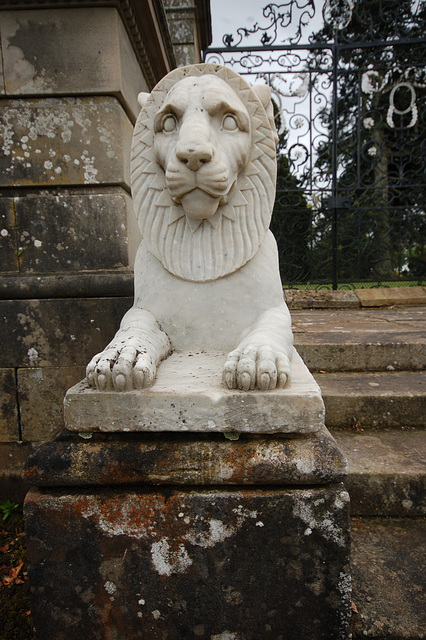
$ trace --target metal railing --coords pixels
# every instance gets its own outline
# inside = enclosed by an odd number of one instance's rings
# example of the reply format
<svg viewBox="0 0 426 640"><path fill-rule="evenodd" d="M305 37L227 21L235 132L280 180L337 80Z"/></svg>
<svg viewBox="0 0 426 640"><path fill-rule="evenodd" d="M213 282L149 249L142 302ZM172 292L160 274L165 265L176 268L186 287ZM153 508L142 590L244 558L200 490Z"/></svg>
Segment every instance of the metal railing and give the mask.
<svg viewBox="0 0 426 640"><path fill-rule="evenodd" d="M278 241L283 282L287 286L329 284L333 287L397 282L420 283L426 279L426 104L426 4L412 0L326 0L322 3L314 0L288 0L282 4L270 3L263 10L263 25L256 23L252 29L241 28L223 37L223 47L207 49L204 60L230 66L253 82L267 82L272 90L279 133L277 194L271 226Z"/></svg>

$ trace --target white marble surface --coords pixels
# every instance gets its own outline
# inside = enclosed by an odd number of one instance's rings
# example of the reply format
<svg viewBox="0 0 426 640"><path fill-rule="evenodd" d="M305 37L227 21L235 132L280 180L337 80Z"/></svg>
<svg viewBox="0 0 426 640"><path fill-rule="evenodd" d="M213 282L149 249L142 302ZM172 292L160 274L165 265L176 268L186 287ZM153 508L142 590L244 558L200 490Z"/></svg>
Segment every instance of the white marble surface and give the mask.
<svg viewBox="0 0 426 640"><path fill-rule="evenodd" d="M222 383L222 369L226 353L175 353L166 360L159 369L156 384L149 389L129 391L119 394L112 390L102 392L90 387L85 380L71 388L67 393L64 404L66 427L73 431L82 432L101 431L110 432L120 431L235 432L264 433L312 433L324 426L324 407L319 387L297 353L292 357L291 380L284 388L265 392L256 390L249 394L243 391L227 389Z"/></svg>

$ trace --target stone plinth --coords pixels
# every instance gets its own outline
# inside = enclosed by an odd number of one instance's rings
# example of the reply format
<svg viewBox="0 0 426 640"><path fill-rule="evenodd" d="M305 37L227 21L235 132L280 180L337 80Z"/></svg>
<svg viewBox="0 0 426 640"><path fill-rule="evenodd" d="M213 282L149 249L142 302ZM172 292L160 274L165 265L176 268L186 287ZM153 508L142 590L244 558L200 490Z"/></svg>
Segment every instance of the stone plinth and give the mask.
<svg viewBox="0 0 426 640"><path fill-rule="evenodd" d="M222 383L222 370L226 357L226 353L175 353L161 363L155 383L150 389L129 391L117 394L114 390L100 391L90 387L85 380L68 391L65 400L65 422L68 429L79 432L106 431L148 431L267 433L310 433L318 431L324 425L324 408L319 387L296 351L292 361L291 380L285 388L266 391L254 390L249 393L238 390L229 390Z"/></svg>
<svg viewBox="0 0 426 640"><path fill-rule="evenodd" d="M323 428L317 432L308 436L263 435L241 434L238 440L230 440L222 434L166 433L110 433L76 434L66 430L52 442L41 444L29 459L25 475L26 482L31 485L42 486L98 486L146 484L153 485L187 485L198 486L211 485L254 486L277 485L295 486L304 485L322 485L342 481L347 472L346 460L327 429Z"/></svg>
<svg viewBox="0 0 426 640"><path fill-rule="evenodd" d="M348 570L348 496L341 484L330 487L259 490L255 488L186 490L177 488L142 490L98 489L94 491L31 491L27 496L25 509L33 600L33 618L38 636L44 640L76 640L81 638L126 640L166 638L170 640L196 639L215 640L338 640L346 638L350 598L350 580Z"/></svg>
<svg viewBox="0 0 426 640"><path fill-rule="evenodd" d="M185 638L248 640L290 638L296 640L343 640L347 638L350 606L349 543L349 498L341 482L346 472L346 463L335 442L324 427L313 435L242 435L232 442L219 433L108 433L80 434L66 432L54 442L44 444L30 457L25 478L40 487L27 493L25 508L33 618L38 636L44 640L75 640L79 638L128 640L132 638L181 640Z"/></svg>

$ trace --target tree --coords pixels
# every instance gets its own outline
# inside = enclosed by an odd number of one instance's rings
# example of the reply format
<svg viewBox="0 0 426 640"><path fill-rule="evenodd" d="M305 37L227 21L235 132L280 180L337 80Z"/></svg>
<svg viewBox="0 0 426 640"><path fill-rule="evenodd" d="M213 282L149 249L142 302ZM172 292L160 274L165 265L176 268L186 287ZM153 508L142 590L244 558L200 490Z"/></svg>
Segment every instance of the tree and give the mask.
<svg viewBox="0 0 426 640"><path fill-rule="evenodd" d="M349 24L340 32L327 23L314 37L315 42L324 43L337 39L338 73L336 114L329 105L322 114L331 135L319 150L315 169L330 174L332 170L332 123L335 116L337 136L337 194L344 202L338 213L339 278L348 279L393 279L402 275L419 278L425 275L422 266L425 250L425 210L424 193L426 180L424 154L426 144L425 127L426 52L424 35L426 31L426 5L408 0L357 0ZM324 209L319 217L314 245L318 255L331 245L331 210ZM326 54L317 48L309 64L318 67L324 60ZM347 0L333 2L335 9L347 4Z"/></svg>
<svg viewBox="0 0 426 640"><path fill-rule="evenodd" d="M271 229L277 241L278 246L281 278L284 286L288 286L305 281L310 279L310 253L311 219L312 212L305 197L301 181L291 170L290 162L286 153L288 133L281 125L281 118L276 103L273 101L277 129L280 133L277 145L277 183L276 196L271 223Z"/></svg>

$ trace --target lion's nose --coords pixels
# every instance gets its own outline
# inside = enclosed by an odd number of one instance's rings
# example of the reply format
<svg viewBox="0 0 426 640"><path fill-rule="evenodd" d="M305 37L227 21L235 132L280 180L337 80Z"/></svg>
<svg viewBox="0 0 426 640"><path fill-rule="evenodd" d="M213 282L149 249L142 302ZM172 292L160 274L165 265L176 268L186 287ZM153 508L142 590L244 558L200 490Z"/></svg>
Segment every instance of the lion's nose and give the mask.
<svg viewBox="0 0 426 640"><path fill-rule="evenodd" d="M197 171L205 164L211 161L213 154L213 150L209 144L195 144L188 143L184 144L178 144L176 150L177 158L182 162L187 165L190 170Z"/></svg>

